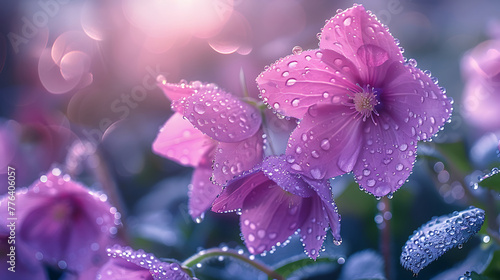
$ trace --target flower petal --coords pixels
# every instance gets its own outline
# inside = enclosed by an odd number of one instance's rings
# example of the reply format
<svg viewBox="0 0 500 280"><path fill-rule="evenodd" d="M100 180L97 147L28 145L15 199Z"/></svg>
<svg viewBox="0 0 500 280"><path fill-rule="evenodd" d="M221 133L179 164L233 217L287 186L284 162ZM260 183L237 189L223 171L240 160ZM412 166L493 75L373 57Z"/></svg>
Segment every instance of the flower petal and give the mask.
<svg viewBox="0 0 500 280"><path fill-rule="evenodd" d="M352 117L353 111L350 107L342 105L330 105L326 106L311 106L304 118L291 135L286 152L287 160L291 165L292 169L299 173L314 179L331 178L351 171L355 164L359 153L361 149L361 121Z"/></svg>
<svg viewBox="0 0 500 280"><path fill-rule="evenodd" d="M252 192L254 188L263 184L268 186L274 183L267 178L263 173L259 171L260 167L256 166L253 170L246 172L242 175L230 181L217 198L213 203L212 208L213 212L221 213L235 211L239 211L242 209L244 200L248 195L248 194Z"/></svg>
<svg viewBox="0 0 500 280"><path fill-rule="evenodd" d="M203 218L204 212L208 210L212 205L213 202L222 190L222 187L213 183L210 179L212 175L212 170L211 165L204 165L196 168L193 173L190 188L188 193L189 201L189 213L193 219L193 220L198 221Z"/></svg>
<svg viewBox="0 0 500 280"><path fill-rule="evenodd" d="M387 112L398 125L400 130L416 140L429 140L438 132L451 116L452 110L451 101L445 94L444 90L437 85L437 80L430 77L419 69L409 65L403 65L398 63L394 63L387 73L392 73L386 76L386 86L381 96L381 103L384 107L380 111L381 115Z"/></svg>
<svg viewBox="0 0 500 280"><path fill-rule="evenodd" d="M316 194L314 192L309 186L301 177L297 176L285 159L285 154L280 156L272 156L268 157L263 161L262 166L262 172L270 179L276 183L284 190L298 196L305 197L310 197Z"/></svg>
<svg viewBox="0 0 500 280"><path fill-rule="evenodd" d="M243 210L240 220L241 231L245 239L245 243L248 249L251 254L259 254L265 251L272 250L275 245L285 242L291 234L294 234L307 217L310 207L311 199L289 194L275 184L270 185L262 184L253 189L244 201Z"/></svg>
<svg viewBox="0 0 500 280"><path fill-rule="evenodd" d="M261 94L263 100L270 106L280 114L301 119L309 107L315 104L322 103L329 104L338 102L338 95L344 95L349 92L346 88L357 88L351 79L342 79L342 77L351 77L356 75L356 69L352 67L353 73L347 68L338 67L334 68L322 62L321 58L324 54L319 50L308 50L295 55L291 55L279 60L258 76L257 81ZM329 51L329 56L333 61L336 53ZM344 62L348 65L353 65L347 60L344 59L340 62ZM342 64L338 66L346 66Z"/></svg>
<svg viewBox="0 0 500 280"><path fill-rule="evenodd" d="M232 143L220 142L219 143L216 150L215 159L213 166L213 178L214 182L221 185L225 185L230 180L248 170L252 169L257 164L261 162L263 157L263 144L262 131L259 131L252 136L241 141Z"/></svg>
<svg viewBox="0 0 500 280"><path fill-rule="evenodd" d="M161 129L157 137L153 143L152 148L155 153L175 161L183 165L193 166L196 167L202 161L205 154L210 150L215 148L216 142L211 139L198 130L188 121L184 119L182 115L178 113L174 113Z"/></svg>
<svg viewBox="0 0 500 280"><path fill-rule="evenodd" d="M377 121L376 126L372 121L368 120L364 123L362 139L362 148L353 171L354 171L355 179L364 190L378 197L386 195L395 191L400 188L411 173L416 157L416 147L417 141L398 131L396 122L386 116L381 114Z"/></svg>
<svg viewBox="0 0 500 280"><path fill-rule="evenodd" d="M327 223L328 223L336 245L341 245L342 239L340 233L340 222L341 218L339 213L338 215L338 209L332 197L332 193L331 186L329 180L316 180L310 179L306 177L302 177L308 184L316 193L321 200L322 204L322 213L326 214ZM315 217L311 217L311 220Z"/></svg>
<svg viewBox="0 0 500 280"><path fill-rule="evenodd" d="M400 261L404 268L411 270L415 274L449 250L466 242L479 231L484 222L485 218L484 210L472 207L470 209L435 218L420 227L414 233L409 239L404 246L400 257Z"/></svg>
<svg viewBox="0 0 500 280"><path fill-rule="evenodd" d="M213 89L202 88L194 94L182 100L183 114L194 126L207 135L218 141L225 142L237 142L250 137L256 133L260 127L262 120L260 114L256 108L215 86Z"/></svg>
<svg viewBox="0 0 500 280"><path fill-rule="evenodd" d="M327 213L323 203L319 196L313 196L310 210L309 215L301 226L301 229L300 233L304 248L308 256L314 259L318 257L326 235L325 229L329 227L328 226L329 221Z"/></svg>
<svg viewBox="0 0 500 280"><path fill-rule="evenodd" d="M99 271L98 279L109 280L134 279L125 276L127 272L140 277L147 277L143 279L166 280L172 279L181 280L189 280L191 279L187 273L183 271L178 263L166 263L161 261L152 254L144 251L140 249L136 251L128 247L123 247L116 245L111 248L107 249L108 254L111 258L105 266Z"/></svg>
<svg viewBox="0 0 500 280"><path fill-rule="evenodd" d="M158 81L157 85L163 92L169 100L174 101L187 97L195 93L195 89L196 91L201 86L201 82L194 82L187 84L184 80L177 84L168 83L164 77L160 75L157 79Z"/></svg>
<svg viewBox="0 0 500 280"><path fill-rule="evenodd" d="M322 30L320 41L320 49L327 49L332 50L351 60L357 67L361 77L365 82L370 83L376 80L377 72L372 70L388 61L396 61L403 62L403 56L394 38L385 27L377 19L372 13L368 11L361 5L354 5L353 7L337 14L329 20Z"/></svg>

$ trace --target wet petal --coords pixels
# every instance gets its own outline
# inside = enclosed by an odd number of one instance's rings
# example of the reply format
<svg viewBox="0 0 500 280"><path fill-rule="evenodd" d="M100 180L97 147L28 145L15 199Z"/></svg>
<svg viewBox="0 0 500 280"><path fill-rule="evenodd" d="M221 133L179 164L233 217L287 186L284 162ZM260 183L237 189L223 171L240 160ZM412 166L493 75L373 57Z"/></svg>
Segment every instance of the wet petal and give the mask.
<svg viewBox="0 0 500 280"><path fill-rule="evenodd" d="M257 109L234 96L216 87L212 89L201 88L197 93L182 100L183 114L194 126L207 135L218 141L225 142L238 142L250 137L256 133L260 127L262 119Z"/></svg>
<svg viewBox="0 0 500 280"><path fill-rule="evenodd" d="M336 205L333 200L331 186L329 180L316 180L310 179L306 177L302 177L307 184L313 189L319 198L322 203L321 207L322 211L320 212L326 214L327 223L329 224L331 232L335 241L339 245L342 241L340 233L340 222L341 218ZM311 216L311 222L313 217Z"/></svg>
<svg viewBox="0 0 500 280"><path fill-rule="evenodd" d="M485 218L484 210L472 207L470 209L435 218L418 228L406 243L401 254L400 261L403 266L416 274L422 269L448 251L457 246L461 246L479 231L484 222Z"/></svg>
<svg viewBox="0 0 500 280"><path fill-rule="evenodd" d="M305 250L308 256L314 259L318 258L324 240L326 236L326 232L325 230L328 226L329 221L327 213L323 203L319 196L315 196L310 199L312 199L311 208L308 216L301 227L300 235L301 235Z"/></svg>
<svg viewBox="0 0 500 280"><path fill-rule="evenodd" d="M244 202L242 214L240 220L241 231L245 239L245 243L248 249L251 254L259 254L265 251L271 250L276 244L285 242L291 234L294 234L306 218L310 208L311 198L302 198L298 196L289 194L275 184L269 185L262 184L254 189L247 197Z"/></svg>
<svg viewBox="0 0 500 280"><path fill-rule="evenodd" d="M384 106L379 113L389 115L398 124L400 131L417 140L429 140L440 130L450 117L452 112L451 100L446 95L443 88L438 87L437 80L427 75L419 69L409 65L405 66L401 64L394 63L388 72L392 74L386 76L386 86L381 97L381 103Z"/></svg>
<svg viewBox="0 0 500 280"><path fill-rule="evenodd" d="M188 84L186 81L182 81L176 84L171 83L167 83L166 78L161 75L157 77L158 86L163 92L170 101L176 101L189 96L193 94L202 87L202 83L197 81L192 82Z"/></svg>
<svg viewBox="0 0 500 280"><path fill-rule="evenodd" d="M238 211L242 209L244 200L254 189L262 184L267 186L275 184L267 178L262 172L259 172L260 167L257 167L252 170L230 181L217 198L214 202L212 208L213 212L221 213L225 212Z"/></svg>
<svg viewBox="0 0 500 280"><path fill-rule="evenodd" d="M341 105L337 106L333 105L327 106L314 106L310 108L307 114L291 135L286 152L287 160L291 165L292 169L299 173L314 179L331 178L352 171L355 164L361 148L361 122L359 118L355 119L354 110L349 107Z"/></svg>
<svg viewBox="0 0 500 280"><path fill-rule="evenodd" d="M377 120L377 125L368 119L364 124L362 135L362 148L353 171L354 171L355 179L364 190L378 197L386 195L395 191L401 187L411 173L416 157L416 149L417 141L401 133L397 127L398 123L382 114Z"/></svg>
<svg viewBox="0 0 500 280"><path fill-rule="evenodd" d="M174 262L170 263L162 262L151 253L147 253L141 249L136 251L129 247L123 247L116 245L111 248L107 249L109 257L111 257L107 264L99 271L98 279L109 280L133 279L129 276L134 275L140 277L146 277L141 279L168 280L169 279L184 280L192 279L184 272L179 264Z"/></svg>
<svg viewBox="0 0 500 280"><path fill-rule="evenodd" d="M365 82L373 84L377 79L377 72L375 69L388 61L396 61L403 62L403 56L394 38L385 27L377 19L373 14L360 5L354 5L353 7L337 14L329 20L322 30L320 41L320 49L328 49L336 52L351 60L357 67L361 77Z"/></svg>
<svg viewBox="0 0 500 280"><path fill-rule="evenodd" d="M262 166L262 172L270 179L276 183L284 190L298 196L305 197L310 197L316 194L314 192L309 186L301 177L296 175L294 171L289 164L287 164L285 155L280 156L272 156L268 157L263 161Z"/></svg>
<svg viewBox="0 0 500 280"><path fill-rule="evenodd" d="M216 150L215 159L213 166L213 179L217 184L224 185L230 180L248 170L252 169L257 164L261 162L263 157L263 145L262 132L259 131L252 136L239 142L230 143L222 142L219 143Z"/></svg>
<svg viewBox="0 0 500 280"><path fill-rule="evenodd" d="M213 183L210 179L212 175L212 170L211 165L206 165L204 166L200 166L196 168L193 174L191 182L190 189L188 193L189 201L189 213L194 220L200 219L207 210L211 207L213 202L222 190L222 187Z"/></svg>
<svg viewBox="0 0 500 280"><path fill-rule="evenodd" d="M194 127L189 121L183 119L182 115L178 113L174 113L161 129L157 137L153 143L152 148L155 153L175 161L183 165L193 166L196 167L202 161L205 154L210 150L215 149L216 142L214 141Z"/></svg>
<svg viewBox="0 0 500 280"><path fill-rule="evenodd" d="M347 65L353 65L348 62L344 58L336 69L321 61L321 58L324 54L319 50L308 50L296 55L292 55L279 60L258 76L257 81L261 94L263 100L270 106L280 114L301 119L311 105L322 103L323 104L335 104L339 102L338 96L349 93L348 88L355 88L355 82L353 83L351 79L345 79L345 77L354 77L356 69L342 68ZM328 51L330 59L335 60L335 53ZM347 64L341 64L343 60Z"/></svg>

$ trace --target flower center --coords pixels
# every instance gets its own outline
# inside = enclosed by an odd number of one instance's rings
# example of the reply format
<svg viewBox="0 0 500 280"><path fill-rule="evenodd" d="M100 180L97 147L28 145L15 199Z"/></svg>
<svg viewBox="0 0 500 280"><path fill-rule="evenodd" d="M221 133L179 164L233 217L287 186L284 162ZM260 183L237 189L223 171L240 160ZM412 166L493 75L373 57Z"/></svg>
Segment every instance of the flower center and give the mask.
<svg viewBox="0 0 500 280"><path fill-rule="evenodd" d="M376 125L376 123L373 117L372 113L378 116L379 115L375 107L380 104L378 97L378 92L372 87L368 85L364 87L360 87L361 91L355 92L353 96L350 96L350 99L352 99L354 108L362 118L364 122L367 118L371 118Z"/></svg>

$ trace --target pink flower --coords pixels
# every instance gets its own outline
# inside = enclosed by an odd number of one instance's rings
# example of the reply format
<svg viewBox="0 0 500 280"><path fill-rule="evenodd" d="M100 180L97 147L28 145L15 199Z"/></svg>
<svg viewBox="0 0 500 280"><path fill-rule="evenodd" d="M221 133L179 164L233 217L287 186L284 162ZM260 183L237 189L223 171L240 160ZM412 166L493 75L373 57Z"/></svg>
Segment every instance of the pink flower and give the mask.
<svg viewBox="0 0 500 280"><path fill-rule="evenodd" d="M463 113L467 122L484 130L493 131L500 129L500 112L497 107L500 101L500 40L489 40L481 43L465 54L461 62L461 66L465 82L465 86L463 94Z"/></svg>
<svg viewBox="0 0 500 280"><path fill-rule="evenodd" d="M212 211L219 213L233 211L241 212L240 224L247 248L251 254L257 254L274 249L276 245L283 243L293 234L297 232L301 237L305 250L310 257L316 259L319 253L326 235L326 229L330 226L337 244L341 243L340 230L340 216L332 199L328 180L313 180L299 175L286 163L284 155L267 157L263 162L241 176L229 182L222 192L213 204Z"/></svg>
<svg viewBox="0 0 500 280"><path fill-rule="evenodd" d="M451 103L435 79L418 69L415 61L411 59L405 62L398 44L385 27L360 4L339 13L327 22L321 33L319 49L299 52L278 61L257 77L263 100L283 115L303 119L290 137L286 153L291 168L300 174L316 179L335 177L352 171L361 188L377 196L384 196L399 189L411 173L416 155L416 148L418 140L429 140L440 130L451 114Z"/></svg>
<svg viewBox="0 0 500 280"><path fill-rule="evenodd" d="M159 260L152 254L139 250L136 251L128 247L123 247L116 245L111 248L107 249L110 259L99 271L97 275L97 279L104 280L119 280L134 279L157 280L183 280L198 279L196 278L192 278L176 263L166 263Z"/></svg>
<svg viewBox="0 0 500 280"><path fill-rule="evenodd" d="M262 160L263 152L262 130L260 129L262 120L259 111L255 107L224 91L213 84L203 84L199 82L171 84L164 82L159 85L173 102L172 106L176 112L167 122L161 130L153 144L153 152L178 162L183 165L195 167L189 194L189 213L196 221L203 217L203 213L210 207L226 182L234 177L251 168Z"/></svg>
<svg viewBox="0 0 500 280"><path fill-rule="evenodd" d="M93 193L83 186L73 181L66 175L62 175L60 170L56 168L46 175L42 175L40 179L27 189L18 190L14 195L15 199L15 209L14 213L2 213L4 220L13 216L17 217L16 241L26 247L32 252L31 256L42 262L78 273L100 264L104 257L104 251L111 241L115 243L113 239L120 224L119 214L106 200L106 196ZM8 194L0 200L0 207L7 208L8 203L11 199L12 194Z"/></svg>

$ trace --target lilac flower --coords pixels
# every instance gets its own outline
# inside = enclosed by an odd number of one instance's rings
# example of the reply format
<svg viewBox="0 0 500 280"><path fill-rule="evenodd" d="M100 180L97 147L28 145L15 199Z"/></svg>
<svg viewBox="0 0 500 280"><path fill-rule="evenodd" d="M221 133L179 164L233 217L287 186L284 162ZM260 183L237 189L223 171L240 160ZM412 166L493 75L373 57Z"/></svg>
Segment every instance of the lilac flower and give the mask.
<svg viewBox="0 0 500 280"><path fill-rule="evenodd" d="M360 4L339 13L327 22L321 33L319 49L297 52L276 62L257 78L263 100L283 115L302 119L290 138L286 152L293 170L308 177L318 179L333 177L352 171L361 188L377 196L384 196L397 190L410 175L416 156L416 145L419 140L430 140L441 128L451 115L451 103L434 78L416 67L416 62L411 59L405 63L397 41L377 19Z"/></svg>
<svg viewBox="0 0 500 280"><path fill-rule="evenodd" d="M113 239L120 224L119 213L106 201L107 197L103 194L99 195L91 192L83 186L73 181L66 175L62 175L60 170L56 168L46 175L42 175L40 179L27 189L18 190L15 195L16 210L14 214L17 219L16 237L18 242L29 248L32 253L31 257L35 257L39 261L78 273L100 264L104 256L104 250ZM7 208L10 195L0 200L0 207Z"/></svg>
<svg viewBox="0 0 500 280"><path fill-rule="evenodd" d="M181 280L198 279L196 278L192 278L176 263L166 263L159 260L152 254L139 250L136 251L128 247L123 247L116 245L111 248L107 249L108 254L111 258L109 260L99 271L97 275L97 279L102 280L117 280L134 279L157 280Z"/></svg>
<svg viewBox="0 0 500 280"><path fill-rule="evenodd" d="M263 162L241 176L229 182L222 192L213 204L212 211L219 213L233 211L241 212L240 225L249 253L257 254L274 249L276 245L283 243L295 232L299 232L307 254L312 258L316 259L326 236L326 230L329 225L337 244L341 243L340 230L340 216L332 199L328 180L312 180L297 174L286 163L284 155L267 157Z"/></svg>
<svg viewBox="0 0 500 280"><path fill-rule="evenodd" d="M212 84L203 84L198 82L175 84L169 84L164 81L160 84L167 97L173 100L172 107L177 111L167 122L161 130L153 144L153 149L156 153L185 165L195 167L189 194L189 213L195 219L199 219L210 206L222 189L222 185L234 177L251 168L262 160L263 148L261 125L261 117L257 109Z"/></svg>

